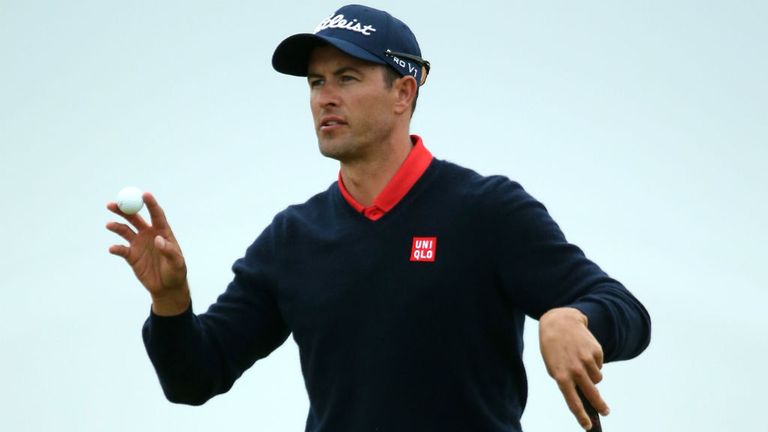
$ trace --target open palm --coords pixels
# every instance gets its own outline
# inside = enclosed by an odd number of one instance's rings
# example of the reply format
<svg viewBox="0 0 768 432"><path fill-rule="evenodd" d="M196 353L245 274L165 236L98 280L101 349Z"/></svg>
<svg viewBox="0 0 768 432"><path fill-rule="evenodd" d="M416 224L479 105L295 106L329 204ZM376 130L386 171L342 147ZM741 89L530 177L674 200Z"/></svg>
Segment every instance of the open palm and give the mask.
<svg viewBox="0 0 768 432"><path fill-rule="evenodd" d="M117 234L127 241L128 245L112 245L109 249L110 253L124 258L132 268L137 278L149 292L154 300L177 296L188 291L186 276L187 272L184 257L162 209L152 195L147 192L142 196L152 219L149 225L139 214L127 215L120 211L116 203L112 202L108 203L107 208L124 219L132 225L112 221L107 224L107 229Z"/></svg>

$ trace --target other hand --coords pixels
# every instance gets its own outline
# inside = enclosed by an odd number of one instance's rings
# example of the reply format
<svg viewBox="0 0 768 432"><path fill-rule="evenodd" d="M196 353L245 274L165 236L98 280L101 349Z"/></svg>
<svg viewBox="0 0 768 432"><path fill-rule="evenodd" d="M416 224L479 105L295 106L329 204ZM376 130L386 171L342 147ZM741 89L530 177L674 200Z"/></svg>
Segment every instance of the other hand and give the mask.
<svg viewBox="0 0 768 432"><path fill-rule="evenodd" d="M584 430L592 429L592 424L577 391L579 389L596 410L604 416L609 414L609 409L595 385L602 380L603 351L601 346L587 327L587 317L577 309L565 307L552 309L540 317L539 329L540 348L548 373L557 383L570 410Z"/></svg>

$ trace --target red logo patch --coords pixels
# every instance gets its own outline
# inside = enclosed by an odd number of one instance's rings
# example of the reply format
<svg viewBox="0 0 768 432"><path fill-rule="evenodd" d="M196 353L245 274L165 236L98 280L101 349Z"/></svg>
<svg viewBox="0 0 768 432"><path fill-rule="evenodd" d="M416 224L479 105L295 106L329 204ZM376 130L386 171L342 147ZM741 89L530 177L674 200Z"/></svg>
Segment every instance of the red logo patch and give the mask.
<svg viewBox="0 0 768 432"><path fill-rule="evenodd" d="M410 261L415 262L435 262L437 237L414 237L411 252Z"/></svg>

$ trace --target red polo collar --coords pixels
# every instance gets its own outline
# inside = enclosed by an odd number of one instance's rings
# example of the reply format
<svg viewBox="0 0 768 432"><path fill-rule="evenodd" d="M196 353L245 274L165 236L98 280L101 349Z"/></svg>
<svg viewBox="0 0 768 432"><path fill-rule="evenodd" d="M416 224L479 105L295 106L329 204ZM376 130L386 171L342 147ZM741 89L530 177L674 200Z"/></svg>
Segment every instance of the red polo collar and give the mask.
<svg viewBox="0 0 768 432"><path fill-rule="evenodd" d="M427 169L433 158L432 154L424 146L421 137L411 134L411 140L414 144L407 157L398 170L375 199L371 206L365 207L356 201L347 190L342 181L341 173L339 171L338 186L344 199L358 212L370 220L375 221L391 210L406 195Z"/></svg>

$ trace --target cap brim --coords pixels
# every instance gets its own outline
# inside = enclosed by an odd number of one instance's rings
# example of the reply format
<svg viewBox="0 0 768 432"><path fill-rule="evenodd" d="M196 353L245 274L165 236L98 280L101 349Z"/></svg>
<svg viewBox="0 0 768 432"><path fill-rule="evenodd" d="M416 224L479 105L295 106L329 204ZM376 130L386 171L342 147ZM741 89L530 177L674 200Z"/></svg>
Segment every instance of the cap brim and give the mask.
<svg viewBox="0 0 768 432"><path fill-rule="evenodd" d="M343 52L351 56L367 61L386 65L385 61L366 50L352 43L345 40L314 34L306 34L298 34L288 37L279 44L274 53L272 59L273 68L279 72L290 75L299 76L306 76L308 71L308 64L310 55L315 48L325 45L331 45Z"/></svg>

